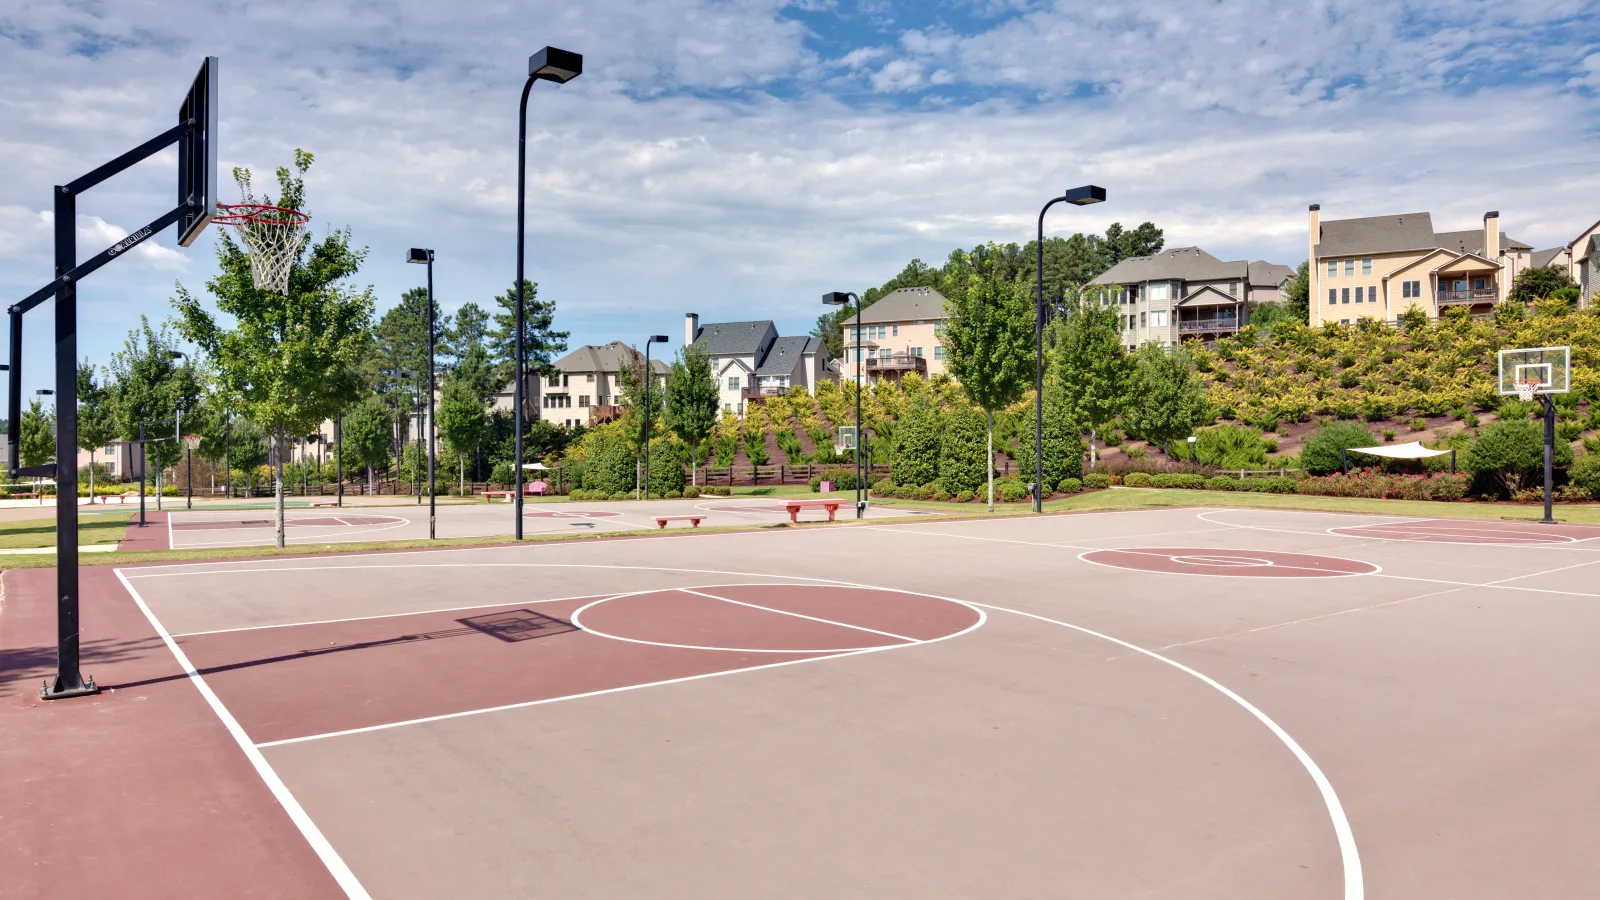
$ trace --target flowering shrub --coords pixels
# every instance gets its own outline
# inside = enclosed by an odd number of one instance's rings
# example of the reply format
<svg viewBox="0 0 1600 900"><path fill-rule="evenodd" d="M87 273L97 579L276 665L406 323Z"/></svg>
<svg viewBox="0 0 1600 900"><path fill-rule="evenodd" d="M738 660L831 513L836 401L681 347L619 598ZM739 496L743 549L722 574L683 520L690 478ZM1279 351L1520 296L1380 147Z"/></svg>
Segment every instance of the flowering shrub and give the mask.
<svg viewBox="0 0 1600 900"><path fill-rule="evenodd" d="M1295 490L1299 494L1344 497L1393 498L1401 499L1454 501L1464 497L1471 482L1471 476L1466 474L1436 473L1430 476L1386 474L1377 469L1361 469L1346 475L1332 475L1306 478L1296 483Z"/></svg>

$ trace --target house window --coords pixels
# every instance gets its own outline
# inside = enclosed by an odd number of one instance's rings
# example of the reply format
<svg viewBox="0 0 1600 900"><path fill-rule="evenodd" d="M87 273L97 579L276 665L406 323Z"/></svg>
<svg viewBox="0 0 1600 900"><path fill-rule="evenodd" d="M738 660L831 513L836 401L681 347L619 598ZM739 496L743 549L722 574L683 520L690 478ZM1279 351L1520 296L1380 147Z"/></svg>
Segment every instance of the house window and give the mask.
<svg viewBox="0 0 1600 900"><path fill-rule="evenodd" d="M895 324L891 326L892 328L892 332L893 336L898 336L898 324Z"/></svg>
<svg viewBox="0 0 1600 900"><path fill-rule="evenodd" d="M728 378L728 390L739 390L739 378L736 376L732 376Z"/></svg>
<svg viewBox="0 0 1600 900"><path fill-rule="evenodd" d="M561 387L561 378L560 374L554 374L549 376L548 381L548 387L555 388Z"/></svg>
<svg viewBox="0 0 1600 900"><path fill-rule="evenodd" d="M590 406L590 396L586 395L581 395L579 398L579 407L586 408Z"/></svg>
<svg viewBox="0 0 1600 900"><path fill-rule="evenodd" d="M1412 297L1411 288L1413 282L1405 281L1402 284L1402 298L1408 298Z"/></svg>
<svg viewBox="0 0 1600 900"><path fill-rule="evenodd" d="M733 412L733 407L731 403L724 403L724 412Z"/></svg>
<svg viewBox="0 0 1600 900"><path fill-rule="evenodd" d="M587 373L585 377L586 383L595 383L595 377L594 373Z"/></svg>
<svg viewBox="0 0 1600 900"><path fill-rule="evenodd" d="M945 332L946 323L942 321L935 324L935 333L936 337L942 337Z"/></svg>
<svg viewBox="0 0 1600 900"><path fill-rule="evenodd" d="M1139 285L1130 285L1127 294L1128 302L1133 303L1137 302L1139 295Z"/></svg>
<svg viewBox="0 0 1600 900"><path fill-rule="evenodd" d="M914 321L913 324L917 325L921 325L926 323L922 320L917 320L919 321Z"/></svg>
<svg viewBox="0 0 1600 900"><path fill-rule="evenodd" d="M942 345L934 347L934 360L944 360L946 357L946 350Z"/></svg>
<svg viewBox="0 0 1600 900"><path fill-rule="evenodd" d="M1333 305L1337 303L1337 288L1330 288L1328 291L1328 304Z"/></svg>
<svg viewBox="0 0 1600 900"><path fill-rule="evenodd" d="M1353 276L1355 273L1355 259L1344 260L1344 276Z"/></svg>
<svg viewBox="0 0 1600 900"><path fill-rule="evenodd" d="M1350 288L1342 288L1341 303L1344 304L1350 304Z"/></svg>
<svg viewBox="0 0 1600 900"><path fill-rule="evenodd" d="M1239 281L1230 281L1228 287L1228 292L1230 296L1237 296L1238 294Z"/></svg>
<svg viewBox="0 0 1600 900"><path fill-rule="evenodd" d="M1479 278L1474 281L1474 288L1478 290L1482 290L1486 288L1486 279Z"/></svg>
<svg viewBox="0 0 1600 900"><path fill-rule="evenodd" d="M1140 320L1140 327L1145 327L1147 313L1142 312L1139 314Z"/></svg>
<svg viewBox="0 0 1600 900"><path fill-rule="evenodd" d="M1156 311L1152 311L1150 315L1150 324L1154 327L1162 327L1168 324L1167 311L1161 310Z"/></svg>
<svg viewBox="0 0 1600 900"><path fill-rule="evenodd" d="M1361 261L1361 275L1372 275L1372 258L1363 258Z"/></svg>
<svg viewBox="0 0 1600 900"><path fill-rule="evenodd" d="M923 357L923 348L919 347L908 348L908 354L913 357Z"/></svg>
<svg viewBox="0 0 1600 900"><path fill-rule="evenodd" d="M1186 282L1180 286L1180 297L1187 297L1189 293L1189 287Z"/></svg>
<svg viewBox="0 0 1600 900"><path fill-rule="evenodd" d="M878 351L878 358L881 360L887 360L892 359L892 351L887 348L883 348Z"/></svg>
<svg viewBox="0 0 1600 900"><path fill-rule="evenodd" d="M1342 319L1340 320L1341 324L1346 325L1350 324L1350 320L1348 319Z"/></svg>
<svg viewBox="0 0 1600 900"><path fill-rule="evenodd" d="M1149 284L1148 299L1153 301L1158 300L1168 300L1168 285L1164 283Z"/></svg>
<svg viewBox="0 0 1600 900"><path fill-rule="evenodd" d="M1355 288L1355 295L1354 299L1357 304L1363 302L1363 297L1364 289L1359 286Z"/></svg>
<svg viewBox="0 0 1600 900"><path fill-rule="evenodd" d="M1327 263L1327 277L1337 277L1337 260L1329 260Z"/></svg>
<svg viewBox="0 0 1600 900"><path fill-rule="evenodd" d="M602 406L609 405L609 395L599 395L597 398L597 405Z"/></svg>

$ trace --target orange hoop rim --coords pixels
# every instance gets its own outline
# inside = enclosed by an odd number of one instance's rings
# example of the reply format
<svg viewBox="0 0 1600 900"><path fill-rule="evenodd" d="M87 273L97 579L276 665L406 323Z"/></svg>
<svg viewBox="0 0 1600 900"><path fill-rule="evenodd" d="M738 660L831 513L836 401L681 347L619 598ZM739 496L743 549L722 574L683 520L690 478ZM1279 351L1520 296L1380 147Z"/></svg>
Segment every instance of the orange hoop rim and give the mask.
<svg viewBox="0 0 1600 900"><path fill-rule="evenodd" d="M309 223L309 216L301 211L288 208L256 203L222 204L220 202L217 206L218 213L212 217L212 222L221 225L234 225L259 224L285 226L300 226Z"/></svg>

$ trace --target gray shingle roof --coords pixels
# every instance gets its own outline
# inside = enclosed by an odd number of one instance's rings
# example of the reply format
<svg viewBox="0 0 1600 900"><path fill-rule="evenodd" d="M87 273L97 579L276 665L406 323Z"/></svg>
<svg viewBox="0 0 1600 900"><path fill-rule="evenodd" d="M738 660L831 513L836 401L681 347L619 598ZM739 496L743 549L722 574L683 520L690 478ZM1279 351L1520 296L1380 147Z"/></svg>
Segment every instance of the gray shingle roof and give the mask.
<svg viewBox="0 0 1600 900"><path fill-rule="evenodd" d="M1482 229L1437 233L1435 236L1438 247L1456 252L1482 255L1484 247L1484 233ZM1532 250L1531 246L1517 240L1502 232L1500 236L1501 249Z"/></svg>
<svg viewBox="0 0 1600 900"><path fill-rule="evenodd" d="M1130 284L1156 280L1204 281L1234 279L1244 280L1248 274L1248 265L1245 260L1225 262L1196 247L1172 248L1150 256L1133 257L1120 262L1093 280L1097 284Z"/></svg>
<svg viewBox="0 0 1600 900"><path fill-rule="evenodd" d="M1255 261L1248 264L1249 282L1253 287L1276 288L1295 276L1295 270L1289 266L1269 263L1264 261Z"/></svg>
<svg viewBox="0 0 1600 900"><path fill-rule="evenodd" d="M1430 249L1438 246L1430 215L1427 211L1395 215L1324 221L1320 225L1320 240L1317 252L1320 257Z"/></svg>
<svg viewBox="0 0 1600 900"><path fill-rule="evenodd" d="M569 373L603 372L610 373L620 372L624 359L631 359L640 352L620 341L614 341L602 346L583 345L554 362L554 366L558 371ZM651 359L651 368L659 374L670 373L670 366L658 359Z"/></svg>
<svg viewBox="0 0 1600 900"><path fill-rule="evenodd" d="M815 339L807 336L778 337L769 349L756 371L755 375L790 375L795 370L808 348Z"/></svg>
<svg viewBox="0 0 1600 900"><path fill-rule="evenodd" d="M1532 255L1531 260L1531 265L1536 268L1550 265L1554 258L1565 251L1566 247L1558 247L1548 249L1535 251Z"/></svg>
<svg viewBox="0 0 1600 900"><path fill-rule="evenodd" d="M776 328L771 319L745 322L715 323L703 325L692 346L700 347L709 357L756 355L771 338L776 338Z"/></svg>
<svg viewBox="0 0 1600 900"><path fill-rule="evenodd" d="M895 322L941 320L949 316L945 310L946 298L935 289L927 287L901 288L883 296L862 311L860 321L864 324L879 324ZM849 320L852 325L856 319L853 315Z"/></svg>

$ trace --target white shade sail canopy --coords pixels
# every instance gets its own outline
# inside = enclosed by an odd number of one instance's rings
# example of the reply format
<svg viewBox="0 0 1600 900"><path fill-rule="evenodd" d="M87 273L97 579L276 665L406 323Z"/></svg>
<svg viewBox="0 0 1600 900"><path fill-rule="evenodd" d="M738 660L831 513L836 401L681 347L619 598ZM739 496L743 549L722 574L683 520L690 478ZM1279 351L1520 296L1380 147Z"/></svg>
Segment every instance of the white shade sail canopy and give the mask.
<svg viewBox="0 0 1600 900"><path fill-rule="evenodd" d="M549 467L545 466L544 464L535 462L537 463L525 463L522 469L529 470L549 471Z"/></svg>
<svg viewBox="0 0 1600 900"><path fill-rule="evenodd" d="M1377 456L1396 459L1419 459L1447 455L1454 451L1448 449L1442 450L1428 449L1419 442L1413 442L1394 445L1363 448L1348 448L1350 453L1362 453Z"/></svg>

